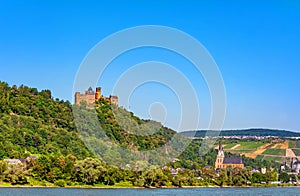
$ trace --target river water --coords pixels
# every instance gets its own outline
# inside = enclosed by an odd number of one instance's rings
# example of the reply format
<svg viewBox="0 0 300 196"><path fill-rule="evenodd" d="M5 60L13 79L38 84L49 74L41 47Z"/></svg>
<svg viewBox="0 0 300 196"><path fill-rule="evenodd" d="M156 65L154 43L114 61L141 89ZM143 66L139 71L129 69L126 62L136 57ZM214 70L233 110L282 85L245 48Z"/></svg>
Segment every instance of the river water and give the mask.
<svg viewBox="0 0 300 196"><path fill-rule="evenodd" d="M185 195L189 196L196 195L231 195L229 196L238 195L254 195L258 196L263 195L287 195L291 196L296 195L300 195L300 187L275 187L273 188L198 188L164 189L88 189L66 188L0 188L0 195L26 195L30 196L37 195L58 195L69 196L86 195L90 196L97 195L106 196L115 195L119 196L150 195L161 195L165 196L172 195L184 196Z"/></svg>

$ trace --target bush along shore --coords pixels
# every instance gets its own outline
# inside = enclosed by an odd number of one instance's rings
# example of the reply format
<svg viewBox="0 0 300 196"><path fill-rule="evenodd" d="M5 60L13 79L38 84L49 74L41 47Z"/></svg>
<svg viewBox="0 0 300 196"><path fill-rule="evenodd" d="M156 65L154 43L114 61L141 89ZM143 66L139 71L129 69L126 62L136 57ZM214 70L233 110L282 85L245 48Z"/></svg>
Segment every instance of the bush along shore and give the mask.
<svg viewBox="0 0 300 196"><path fill-rule="evenodd" d="M297 185L298 176L293 176L283 172L278 176L277 171L269 171L264 174L257 172L252 172L250 168L230 168L223 169L218 172L211 168L193 169L183 169L177 170L176 174L172 173L173 169L171 165L166 167L140 171L136 171L129 169L122 169L108 165L96 158L87 158L83 160L77 160L75 156L71 155L65 156L45 156L43 155L35 159L27 159L25 163L20 163L8 164L6 160L0 161L0 186L30 186L53 187L71 187L94 188L123 188L144 187L146 188L159 187L229 187L233 186L240 187L245 187L254 186L258 187L281 186L292 186Z"/></svg>

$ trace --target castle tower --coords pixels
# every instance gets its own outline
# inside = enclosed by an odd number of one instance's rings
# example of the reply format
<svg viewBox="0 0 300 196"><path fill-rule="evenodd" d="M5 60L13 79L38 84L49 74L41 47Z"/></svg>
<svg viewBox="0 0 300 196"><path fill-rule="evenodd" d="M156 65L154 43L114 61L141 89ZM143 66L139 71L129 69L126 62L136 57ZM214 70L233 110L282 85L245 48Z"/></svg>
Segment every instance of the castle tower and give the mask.
<svg viewBox="0 0 300 196"><path fill-rule="evenodd" d="M87 102L87 106L89 107L93 107L93 105L95 102L95 93L91 87L85 92L85 101Z"/></svg>
<svg viewBox="0 0 300 196"><path fill-rule="evenodd" d="M100 99L101 95L101 88L99 87L96 88L95 99L96 101Z"/></svg>
<svg viewBox="0 0 300 196"><path fill-rule="evenodd" d="M95 93L91 87L86 91L85 90L85 94L81 94L80 92L76 92L75 95L75 103L76 105L80 105L81 102L86 102L86 103L88 107L92 107L95 102Z"/></svg>
<svg viewBox="0 0 300 196"><path fill-rule="evenodd" d="M75 103L76 105L80 105L80 102L83 101L79 98L82 98L80 96L80 92L76 92L75 95Z"/></svg>
<svg viewBox="0 0 300 196"><path fill-rule="evenodd" d="M114 105L118 106L118 98L119 97L115 96L110 95L109 99L111 103L116 104Z"/></svg>
<svg viewBox="0 0 300 196"><path fill-rule="evenodd" d="M219 147L217 157L215 163L215 169L217 169L222 168L223 162L225 157L222 145L222 144L221 140L219 143Z"/></svg>

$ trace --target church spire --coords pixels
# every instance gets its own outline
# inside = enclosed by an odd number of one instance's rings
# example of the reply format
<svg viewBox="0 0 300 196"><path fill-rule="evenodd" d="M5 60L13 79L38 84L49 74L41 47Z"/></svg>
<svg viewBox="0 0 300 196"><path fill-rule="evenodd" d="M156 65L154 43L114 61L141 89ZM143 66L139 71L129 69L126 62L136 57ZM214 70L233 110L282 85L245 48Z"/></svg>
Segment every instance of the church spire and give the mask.
<svg viewBox="0 0 300 196"><path fill-rule="evenodd" d="M219 151L222 151L223 149L222 145L222 141L220 139L219 144Z"/></svg>

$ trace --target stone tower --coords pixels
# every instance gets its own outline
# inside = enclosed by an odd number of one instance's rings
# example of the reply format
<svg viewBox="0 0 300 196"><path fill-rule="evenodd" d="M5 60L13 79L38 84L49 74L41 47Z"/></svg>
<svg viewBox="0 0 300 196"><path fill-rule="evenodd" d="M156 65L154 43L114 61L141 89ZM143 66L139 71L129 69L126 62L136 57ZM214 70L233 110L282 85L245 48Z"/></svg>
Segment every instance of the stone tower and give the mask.
<svg viewBox="0 0 300 196"><path fill-rule="evenodd" d="M98 87L97 86L95 96L95 100L99 100L101 96L101 89L102 88Z"/></svg>
<svg viewBox="0 0 300 196"><path fill-rule="evenodd" d="M222 144L221 140L219 143L219 147L217 157L215 163L215 169L222 168L223 162L225 157L222 145Z"/></svg>
<svg viewBox="0 0 300 196"><path fill-rule="evenodd" d="M118 105L118 98L119 97L115 96L110 95L109 99L111 103L116 105L117 107Z"/></svg>

